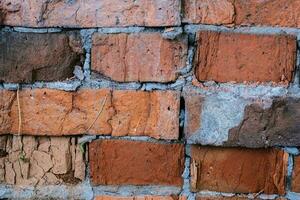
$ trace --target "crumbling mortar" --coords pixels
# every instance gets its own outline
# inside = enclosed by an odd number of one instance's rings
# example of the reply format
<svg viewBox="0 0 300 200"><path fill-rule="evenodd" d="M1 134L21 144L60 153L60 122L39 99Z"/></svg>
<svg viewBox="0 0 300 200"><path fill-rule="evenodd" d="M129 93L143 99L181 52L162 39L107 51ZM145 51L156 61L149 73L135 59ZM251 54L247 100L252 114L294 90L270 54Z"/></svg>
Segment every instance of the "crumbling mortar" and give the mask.
<svg viewBox="0 0 300 200"><path fill-rule="evenodd" d="M245 27L231 28L219 26L201 25L185 25L181 27L171 27L176 29L175 36L181 28L184 28L184 33L188 33L191 37L191 41L188 46L188 57L186 67L180 71L180 75L176 81L172 83L142 83L138 82L126 83L120 83L112 81L108 79L91 79L91 37L94 32L107 33L128 33L151 32L159 32L164 34L165 28L153 28L137 27L115 28L79 29L86 53L86 58L83 66L84 76L84 81L75 80L60 82L39 82L32 84L21 84L21 88L50 88L68 91L75 91L80 88L99 88L130 89L143 90L147 91L172 89L181 91L184 86L191 84L192 79L193 59L195 52L194 36L196 31L203 30L209 30L229 32L265 34L291 34L296 36L300 41L300 30L291 28L255 27ZM70 196L70 192L83 185L88 188L88 191L81 195L87 195L92 198L97 194L124 195L159 194L163 195L176 194L187 195L189 200L194 200L196 195L201 195L206 194L216 196L236 196L232 193L208 192L200 192L196 193L190 192L189 186L190 178L190 155L189 151L190 145L186 145L186 154L185 171L183 177L185 181L182 188L173 187L151 186L102 186L92 187L90 181L90 175L89 166L86 167L86 176L85 181L77 186L72 186L73 190L66 187L55 189L67 194L60 196L66 198ZM300 59L299 46L298 44L297 59L297 65L295 79L289 88L282 86L273 86L270 84L261 85L229 84L214 84L207 87L207 90L199 89L205 95L209 95L220 89L217 93L222 93L227 87L231 90L227 93L243 97L246 99L251 98L271 98L275 96L300 96L299 82L300 70ZM139 137L123 136L125 137L103 136L85 136L78 140L84 142L90 142L97 139L119 139L139 141L145 141L166 144L179 142L175 140L159 140L143 136ZM66 29L59 29L53 28L41 29L17 27L4 27L1 31L11 31L40 33L61 32ZM291 195L299 195L290 192L290 183L293 164L291 150L288 150L289 154L288 170L287 193L284 197L292 199ZM16 196L15 187L5 186L0 187L7 187L0 195L1 198ZM29 188L21 195L28 196L40 196L49 194L37 192L40 189ZM16 90L19 84L1 83L0 88L3 89ZM261 194L259 197L267 199L277 197L277 195L269 195ZM168 39L174 39L172 35L165 34L164 37ZM245 95L248 90L254 93L249 96ZM256 194L248 194L249 199ZM7 190L12 196L7 195ZM257 92L262 89L262 92Z"/></svg>
<svg viewBox="0 0 300 200"><path fill-rule="evenodd" d="M134 27L117 28L79 29L80 31L83 43L83 47L86 53L85 57L86 57L83 67L84 73L84 81L82 82L76 79L75 80L59 82L39 82L32 84L24 84L23 88L50 88L69 91L74 91L82 87L101 88L124 89L147 90L145 91L158 90L165 90L170 89L181 90L187 83L191 83L192 79L193 58L195 53L194 36L194 32L201 30L211 30L236 32L240 32L262 34L275 34L286 33L296 35L300 38L300 29L286 28L260 27L246 27L230 28L221 26L203 25L183 25L185 34L189 34L188 57L186 67L180 72L180 75L176 81L172 83L142 83L138 82L122 83L112 81L106 78L102 79L92 79L91 76L90 64L91 38L92 34L96 32L109 33L119 33L123 32L127 33L144 32L163 32L171 28L156 28ZM39 33L67 31L76 29L30 28L19 27L13 28L6 25L1 31L8 31L31 32ZM288 88L289 92L292 96L300 96L299 81L299 68L297 67L295 80L296 86L293 84ZM3 83L0 87L1 88L12 90L16 90L16 84L10 83ZM182 27L171 27L177 32L181 34L180 29ZM230 87L234 88L240 84L235 84ZM298 52L298 66L299 66L299 50ZM211 88L213 91L214 87Z"/></svg>

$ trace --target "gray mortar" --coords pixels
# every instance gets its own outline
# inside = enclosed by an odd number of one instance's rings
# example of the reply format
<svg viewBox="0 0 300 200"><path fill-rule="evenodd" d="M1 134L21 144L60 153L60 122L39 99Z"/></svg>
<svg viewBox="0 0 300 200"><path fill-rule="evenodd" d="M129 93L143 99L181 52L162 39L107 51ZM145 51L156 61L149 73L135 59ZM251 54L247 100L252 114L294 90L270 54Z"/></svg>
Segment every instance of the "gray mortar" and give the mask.
<svg viewBox="0 0 300 200"><path fill-rule="evenodd" d="M29 187L23 188L25 187L12 186L4 185L0 185L0 198L19 199L35 199L33 198L42 199L50 198L59 199L81 199L92 200L93 198L93 193L92 188L89 183L85 182L82 183L75 186L59 185L51 185L43 186Z"/></svg>
<svg viewBox="0 0 300 200"><path fill-rule="evenodd" d="M195 52L195 45L194 36L197 31L205 30L229 32L242 33L265 34L290 34L296 36L298 40L298 47L300 44L300 30L292 28L256 27L245 27L231 28L219 26L203 25L186 25L181 27L161 28L130 27L120 28L97 28L79 29L85 52L85 61L83 65L83 78L74 72L76 79L60 82L39 82L32 84L18 84L6 83L0 84L0 89L16 90L19 88L49 88L68 91L74 91L81 88L108 88L125 90L129 89L134 90L165 90L169 89L181 91L186 86L190 86L193 78L193 59ZM125 83L119 83L111 80L105 77L92 77L91 68L91 62L92 34L96 32L108 34L121 33L160 32L164 38L170 39L174 39L183 33L189 35L188 59L185 67L178 72L179 75L177 80L171 83L154 83L150 82L142 83L137 82ZM229 127L234 126L241 120L243 109L245 105L249 104L252 100L259 99L264 102L267 108L270 104L270 99L277 96L287 96L300 97L299 79L300 73L300 53L298 48L297 55L297 66L294 80L288 87L284 86L275 86L271 84L254 85L236 84L230 83L218 84L214 82L204 82L205 89L196 89L199 93L206 97L206 101L204 107L204 112L207 117L205 122L202 129L203 133L200 139L205 143L220 144L228 137L226 131ZM128 196L139 195L162 195L179 194L186 195L189 200L195 200L195 195L218 196L234 196L237 194L208 191L203 191L196 193L190 192L189 184L190 178L190 144L185 145L185 169L183 174L184 184L182 188L161 186L101 186L93 187L89 181L90 175L89 166L86 167L86 180L75 186L62 185L37 187L23 187L4 185L0 185L0 198L22 199L35 198L76 199L93 199L94 196L103 194ZM119 139L165 143L173 143L177 141L170 141L158 140L147 137L133 137L127 136L123 137L101 136L84 136L79 140L83 143L90 142L96 139ZM300 194L291 192L290 189L290 183L293 166L292 155L299 155L299 149L290 147L283 149L289 153L288 170L287 193L285 197L292 200L296 199L300 199ZM6 26L0 30L8 32L14 31L19 32L48 33L61 32L69 29L53 28L32 28L16 27L12 28ZM274 199L279 195L268 195L262 194L258 196L263 199ZM217 121L219 132L214 132L215 128L209 118ZM217 113L219 114L230 113L222 117L217 117ZM256 194L247 194L249 199L253 198ZM215 105L225 100L221 105Z"/></svg>
<svg viewBox="0 0 300 200"><path fill-rule="evenodd" d="M200 129L196 132L191 135L187 141L189 143L193 143L205 145L217 145L217 146L221 145L228 140L228 133L231 128L236 126L242 121L244 114L244 109L246 105L252 103L249 101L247 101L240 98L236 98L233 96L229 97L229 96L216 95L211 96L206 96L202 110L200 120L201 118L201 125Z"/></svg>
<svg viewBox="0 0 300 200"><path fill-rule="evenodd" d="M53 33L62 32L62 29L60 28L41 28L43 29L39 28L31 28L17 27L12 28L15 29L13 30L17 32L30 33Z"/></svg>
<svg viewBox="0 0 300 200"><path fill-rule="evenodd" d="M180 187L164 186L157 185L153 186L137 186L127 185L125 186L101 186L93 187L93 191L95 196L100 195L111 195L132 196L151 195L160 195L165 196L175 194L180 194L181 189Z"/></svg>

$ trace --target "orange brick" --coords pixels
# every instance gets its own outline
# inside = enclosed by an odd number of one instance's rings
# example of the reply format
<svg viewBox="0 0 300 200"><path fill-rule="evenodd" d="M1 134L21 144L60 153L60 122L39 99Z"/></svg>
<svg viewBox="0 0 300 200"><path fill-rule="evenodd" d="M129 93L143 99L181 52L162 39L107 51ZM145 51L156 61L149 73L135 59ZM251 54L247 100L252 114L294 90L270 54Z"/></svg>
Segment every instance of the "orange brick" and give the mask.
<svg viewBox="0 0 300 200"><path fill-rule="evenodd" d="M91 143L89 147L89 155L92 183L95 185L168 185L181 186L183 182L181 175L182 175L184 167L184 148L182 144L164 144L148 142L123 140L96 140Z"/></svg>
<svg viewBox="0 0 300 200"><path fill-rule="evenodd" d="M156 138L169 139L177 139L179 132L179 120L178 122L180 96L178 91L157 91L153 92L133 91L112 91L108 89L82 89L76 92L68 92L50 89L25 89L20 91L20 108L22 124L21 125L21 134L30 135L65 135L88 134L102 134L106 135L111 134L115 136L136 135L144 135ZM16 92L3 90L0 90L0 134L5 134L9 133L16 134L19 130L19 112Z"/></svg>
<svg viewBox="0 0 300 200"><path fill-rule="evenodd" d="M266 194L285 194L285 179L286 175L288 154L276 149L256 149L234 148L205 147L199 146L192 146L191 153L192 160L191 163L191 186L193 191L206 190L237 193L255 193L263 191Z"/></svg>
<svg viewBox="0 0 300 200"><path fill-rule="evenodd" d="M292 183L292 191L295 192L300 192L300 156L295 156L294 159L294 166L293 170Z"/></svg>
<svg viewBox="0 0 300 200"><path fill-rule="evenodd" d="M184 0L183 3L183 21L189 23L199 24L232 25L258 25L271 26L294 27L300 28L300 16L299 12L300 6L300 0L292 0L288 1L284 0L253 0L249 1L245 0L219 0L215 1L207 0Z"/></svg>
<svg viewBox="0 0 300 200"><path fill-rule="evenodd" d="M183 0L183 22L195 24L232 24L234 21L235 10L234 6L230 1L226 0L219 0L215 1L207 0Z"/></svg>
<svg viewBox="0 0 300 200"><path fill-rule="evenodd" d="M218 82L226 82L233 81L241 83L242 82L290 82L293 76L293 72L295 68L296 56L296 41L295 37L284 35L261 35L234 33L226 33L207 31L202 31L197 34L198 49L197 51L195 64L196 69L195 71L197 79L201 81L208 81L212 80Z"/></svg>
<svg viewBox="0 0 300 200"><path fill-rule="evenodd" d="M235 20L235 24L240 25L257 25L274 26L291 27L295 27L300 28L300 16L299 12L300 8L300 0L292 0L288 1L284 0L266 0L262 1L258 0L253 0L249 1L243 0L235 0L235 13L236 17Z"/></svg>
<svg viewBox="0 0 300 200"><path fill-rule="evenodd" d="M181 38L177 40L170 40L162 38L161 33L138 33L128 34L124 33L116 34L101 34L97 33L93 35L92 60L92 70L110 78L116 81L123 82L138 81L145 82L149 81L160 82L168 82L176 80L179 70L185 66L187 53L187 38Z"/></svg>
<svg viewBox="0 0 300 200"><path fill-rule="evenodd" d="M0 4L2 23L6 25L16 26L39 27L101 27L124 26L169 26L180 25L180 0L173 0L163 1L159 0L147 1L149 0L133 1L105 0L91 0L87 1L83 0L71 1L38 1L26 0L22 1L16 0L7 0Z"/></svg>

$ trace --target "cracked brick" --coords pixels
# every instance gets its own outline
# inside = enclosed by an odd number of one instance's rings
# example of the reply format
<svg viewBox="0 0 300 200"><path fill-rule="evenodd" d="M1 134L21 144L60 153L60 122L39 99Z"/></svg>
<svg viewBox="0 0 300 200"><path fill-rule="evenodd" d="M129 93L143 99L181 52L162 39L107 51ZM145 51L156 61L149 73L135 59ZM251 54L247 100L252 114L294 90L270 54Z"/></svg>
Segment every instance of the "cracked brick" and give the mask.
<svg viewBox="0 0 300 200"><path fill-rule="evenodd" d="M180 95L178 91L155 91L151 92L127 90L122 91L105 89L82 89L76 92L68 92L49 89L25 89L20 92L20 103L22 120L21 129L21 134L28 135L39 135L58 136L65 135L96 134L107 135L111 134L116 136L133 135L149 136L159 139L177 139L179 134L178 123ZM0 115L0 134L5 134L9 133L14 134L18 133L19 125L19 110L14 92L4 90L0 90L0 93L4 96L10 96L12 98L0 97L0 112L5 114ZM141 101L136 101L136 98L141 98Z"/></svg>
<svg viewBox="0 0 300 200"><path fill-rule="evenodd" d="M77 142L77 138L73 137L50 137L51 143L51 147L42 149L43 151L39 150L39 145L49 141L49 138L43 137L21 136L8 136L0 136L0 141L6 141L6 144L3 144L4 150L7 154L0 158L0 183L4 183L13 185L28 186L40 186L52 184L76 184L85 179L85 158L83 152L79 152L79 145ZM70 153L70 149L71 141L74 141L75 149L74 149L74 154ZM75 159L75 163L70 162L68 161ZM71 182L68 180L74 180L76 179L76 182ZM77 173L75 178L74 170ZM75 152L77 148L77 152Z"/></svg>

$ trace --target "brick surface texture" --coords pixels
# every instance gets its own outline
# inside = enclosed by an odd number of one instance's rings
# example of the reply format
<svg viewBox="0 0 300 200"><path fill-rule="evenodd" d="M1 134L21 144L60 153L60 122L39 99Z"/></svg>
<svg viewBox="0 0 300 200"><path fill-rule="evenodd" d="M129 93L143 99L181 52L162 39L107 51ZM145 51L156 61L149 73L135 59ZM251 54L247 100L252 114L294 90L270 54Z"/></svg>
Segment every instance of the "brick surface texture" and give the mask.
<svg viewBox="0 0 300 200"><path fill-rule="evenodd" d="M300 157L298 156L297 155L294 159L294 169L292 177L292 191L295 192L300 192Z"/></svg>
<svg viewBox="0 0 300 200"><path fill-rule="evenodd" d="M230 25L254 25L258 26L262 25L267 26L272 26L293 27L300 28L300 16L298 11L300 7L300 1L298 0L289 1L285 0L267 0L263 1L257 0L250 1L242 0L219 0L215 1L205 0L183 0L184 8L184 17L182 21L195 24L201 24Z"/></svg>
<svg viewBox="0 0 300 200"><path fill-rule="evenodd" d="M287 162L287 154L280 150L266 149L259 149L255 150L247 149L230 148L226 149L210 147L201 147L193 146L191 152L192 162L191 166L192 188L195 191L206 189L214 191L230 192L235 193L247 193L251 192L256 193L262 190L268 194L278 193L283 195L285 192L285 181Z"/></svg>
<svg viewBox="0 0 300 200"><path fill-rule="evenodd" d="M183 182L181 175L184 167L184 150L182 144L160 144L147 142L119 140L102 140L91 143L89 151L91 171L91 176L93 184L106 185L122 185L126 184L133 185L151 185L151 184L180 186Z"/></svg>
<svg viewBox="0 0 300 200"><path fill-rule="evenodd" d="M86 133L119 136L133 135L131 136L146 135L156 138L173 139L178 139L179 129L178 125L179 105L179 93L174 91L158 91L152 92L111 90L105 89L83 89L76 92L69 92L50 89L26 89L19 92L19 104L16 92L4 90L0 90L1 118L0 134L13 133L17 134L19 130L19 119L20 115L24 119L21 124L21 130L23 134L32 135L51 135L56 136L86 134ZM18 104L21 106L19 111Z"/></svg>
<svg viewBox="0 0 300 200"><path fill-rule="evenodd" d="M92 70L93 70L116 81L123 82L138 81L145 82L149 81L158 82L168 82L176 80L178 76L178 71L185 66L185 62L187 54L187 38L182 38L178 40L170 40L162 38L161 34L157 33L150 33L146 34L119 34L109 35L97 34L93 36L92 59Z"/></svg>
<svg viewBox="0 0 300 200"><path fill-rule="evenodd" d="M69 27L110 27L131 26L135 25L140 26L175 26L180 24L180 0L171 0L165 1L155 0L150 2L146 0L138 1L130 1L104 0L106 1L94 0L88 2L88 3L83 0L66 2L64 1L57 1L49 2L44 0L40 1L24 0L26 1L21 2L17 0L6 0L0 3L4 15L2 20L4 24L14 26L37 27L54 27L58 26Z"/></svg>
<svg viewBox="0 0 300 200"><path fill-rule="evenodd" d="M290 82L293 76L293 72L295 68L296 54L296 40L292 37L284 35L259 35L247 34L225 33L204 31L197 34L197 39L198 47L196 55L195 67L196 77L201 81L209 81L213 80L219 82L228 82L233 81L241 83L242 82ZM225 73L229 71L231 73Z"/></svg>
<svg viewBox="0 0 300 200"><path fill-rule="evenodd" d="M0 199L54 199L119 200L238 200L255 199L292 200L300 199L300 19L300 0L21 0L0 0Z"/></svg>
<svg viewBox="0 0 300 200"><path fill-rule="evenodd" d="M76 33L70 34L55 33L47 34L18 33L0 32L0 81L9 82L28 82L28 83L36 81L55 81L64 80L73 76L73 70L75 65L80 65L83 52L80 39Z"/></svg>

